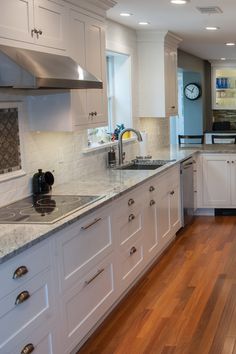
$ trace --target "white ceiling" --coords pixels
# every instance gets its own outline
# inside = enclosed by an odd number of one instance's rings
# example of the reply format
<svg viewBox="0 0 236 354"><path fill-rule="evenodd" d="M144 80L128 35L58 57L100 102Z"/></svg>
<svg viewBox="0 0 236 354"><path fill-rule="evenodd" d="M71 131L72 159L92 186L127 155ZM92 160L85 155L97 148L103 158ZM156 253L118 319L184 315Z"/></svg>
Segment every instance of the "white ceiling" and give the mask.
<svg viewBox="0 0 236 354"><path fill-rule="evenodd" d="M236 59L236 47L225 47L226 42L236 41L236 0L192 0L184 6L170 4L170 0L116 0L117 4L107 12L108 18L132 28L137 29L144 28L137 24L140 21L146 21L150 23L145 29L153 29L168 30L175 33L183 39L180 48L201 58L211 60L216 60L225 57L228 59ZM224 13L211 15L201 14L195 7L207 7L210 6L219 6ZM213 25L221 28L217 31L205 31L205 25ZM121 17L120 12L128 12L132 13L132 17Z"/></svg>

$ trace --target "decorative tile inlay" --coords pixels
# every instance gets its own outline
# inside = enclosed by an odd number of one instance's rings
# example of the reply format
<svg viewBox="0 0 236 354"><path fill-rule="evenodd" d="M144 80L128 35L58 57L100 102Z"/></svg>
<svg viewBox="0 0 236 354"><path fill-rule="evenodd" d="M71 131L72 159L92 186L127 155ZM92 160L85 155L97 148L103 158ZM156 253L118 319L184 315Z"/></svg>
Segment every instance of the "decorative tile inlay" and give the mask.
<svg viewBox="0 0 236 354"><path fill-rule="evenodd" d="M2 174L14 171L22 169L21 168L20 143L19 135L18 112L18 108L4 108L0 110L0 174Z"/></svg>

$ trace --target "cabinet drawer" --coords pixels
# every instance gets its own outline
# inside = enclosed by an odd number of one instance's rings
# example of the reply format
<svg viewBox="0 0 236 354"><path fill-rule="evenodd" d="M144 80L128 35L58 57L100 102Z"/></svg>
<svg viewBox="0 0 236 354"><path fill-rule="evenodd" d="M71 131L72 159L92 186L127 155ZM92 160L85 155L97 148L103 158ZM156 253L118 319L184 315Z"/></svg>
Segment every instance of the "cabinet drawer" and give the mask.
<svg viewBox="0 0 236 354"><path fill-rule="evenodd" d="M119 273L120 275L120 279L122 282L121 287L122 285L122 289L127 287L135 278L139 273L144 263L143 261L144 259L144 250L143 243L142 239L130 244L125 248L121 249L120 256L120 269Z"/></svg>
<svg viewBox="0 0 236 354"><path fill-rule="evenodd" d="M136 213L140 211L142 209L143 195L143 188L141 187L129 193L120 199L115 203L114 214L115 219L128 215L132 213Z"/></svg>
<svg viewBox="0 0 236 354"><path fill-rule="evenodd" d="M88 218L83 219L81 222L75 224L69 228L66 233L62 232L60 237L58 240L58 251L60 259L59 265L60 269L60 277L61 289L64 290L73 285L86 272L94 265L103 259L112 249L111 224L111 218L107 209L105 209L99 213L94 213Z"/></svg>
<svg viewBox="0 0 236 354"><path fill-rule="evenodd" d="M78 343L94 325L105 312L110 307L114 300L114 284L113 263L110 255L107 258L92 269L71 289L67 291L62 300L62 315L65 321L62 337L65 336L62 341L66 347L63 352L68 352L72 349L74 345Z"/></svg>
<svg viewBox="0 0 236 354"><path fill-rule="evenodd" d="M47 270L29 281L15 291L1 300L0 305L0 353L9 342L15 340L16 343L21 338L25 336L37 326L44 323L50 316L52 311L51 305L52 301L51 288L51 274L49 270Z"/></svg>
<svg viewBox="0 0 236 354"><path fill-rule="evenodd" d="M28 250L17 256L11 261L5 263L0 266L0 283L5 285L0 287L0 299L2 298L24 284L24 283L49 266L50 254L49 243L44 241L43 245L33 247Z"/></svg>
<svg viewBox="0 0 236 354"><path fill-rule="evenodd" d="M54 332L55 330L51 328L48 328L49 326L44 325L39 327L22 340L22 338L17 344L14 339L4 347L4 354L21 354L24 349L30 348L34 348L33 352L31 353L36 354L56 354L59 352L56 350L55 341L55 336Z"/></svg>
<svg viewBox="0 0 236 354"><path fill-rule="evenodd" d="M135 240L140 237L142 236L143 228L143 216L142 212L136 210L126 215L121 215L116 221L115 227L115 231L119 240L121 246L125 245L130 239Z"/></svg>

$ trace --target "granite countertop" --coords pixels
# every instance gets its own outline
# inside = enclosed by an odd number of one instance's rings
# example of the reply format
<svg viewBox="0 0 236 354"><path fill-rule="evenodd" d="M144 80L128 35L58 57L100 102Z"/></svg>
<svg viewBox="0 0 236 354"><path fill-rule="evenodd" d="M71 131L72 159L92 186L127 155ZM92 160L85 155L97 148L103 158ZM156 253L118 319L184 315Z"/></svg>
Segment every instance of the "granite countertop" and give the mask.
<svg viewBox="0 0 236 354"><path fill-rule="evenodd" d="M103 198L78 211L73 213L66 217L52 224L0 224L0 263L2 263L51 235L100 207L103 206L146 181L150 178L161 173L176 164L198 152L211 153L236 153L236 146L227 144L216 144L214 145L189 145L182 148L174 147L161 149L156 153L152 155L152 159L175 160L156 170L149 171L145 170L126 171L122 170L113 170L109 169L80 179L66 184L60 185L54 188L53 194L86 195L102 195Z"/></svg>
<svg viewBox="0 0 236 354"><path fill-rule="evenodd" d="M230 133L234 134L236 133L236 129L231 129L229 130L207 130L203 133L207 134L205 133L216 134L226 134L224 133L230 134Z"/></svg>

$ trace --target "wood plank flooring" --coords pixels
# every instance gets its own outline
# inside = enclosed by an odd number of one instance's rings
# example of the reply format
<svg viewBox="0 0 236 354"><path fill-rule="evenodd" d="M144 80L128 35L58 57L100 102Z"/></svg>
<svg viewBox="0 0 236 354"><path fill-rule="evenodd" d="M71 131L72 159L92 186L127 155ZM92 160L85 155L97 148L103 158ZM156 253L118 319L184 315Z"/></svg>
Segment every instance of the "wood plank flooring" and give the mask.
<svg viewBox="0 0 236 354"><path fill-rule="evenodd" d="M191 226L179 235L176 241L156 264L113 312L104 323L80 350L79 354L229 354L236 354L236 216L220 216L218 217L197 217Z"/></svg>

